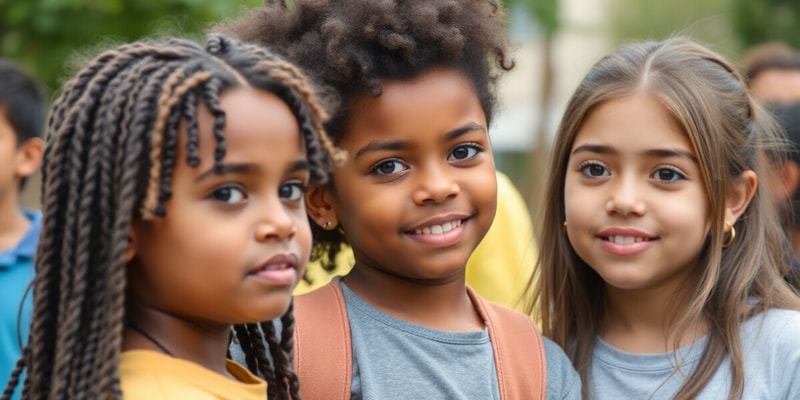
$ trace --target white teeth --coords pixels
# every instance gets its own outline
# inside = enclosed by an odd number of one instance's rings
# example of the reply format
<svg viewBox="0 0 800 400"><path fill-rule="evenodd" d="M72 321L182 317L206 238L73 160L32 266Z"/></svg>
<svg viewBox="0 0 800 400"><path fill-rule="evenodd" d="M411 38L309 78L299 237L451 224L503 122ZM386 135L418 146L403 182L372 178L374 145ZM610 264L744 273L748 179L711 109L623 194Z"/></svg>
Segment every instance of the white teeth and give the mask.
<svg viewBox="0 0 800 400"><path fill-rule="evenodd" d="M614 236L610 236L606 238L608 241L613 242L619 244L629 244L641 242L645 240L644 238L640 237L636 237Z"/></svg>
<svg viewBox="0 0 800 400"><path fill-rule="evenodd" d="M456 228L461 225L461 220L457 220L455 221L449 222L439 225L435 225L415 230L415 234L440 234L448 232Z"/></svg>

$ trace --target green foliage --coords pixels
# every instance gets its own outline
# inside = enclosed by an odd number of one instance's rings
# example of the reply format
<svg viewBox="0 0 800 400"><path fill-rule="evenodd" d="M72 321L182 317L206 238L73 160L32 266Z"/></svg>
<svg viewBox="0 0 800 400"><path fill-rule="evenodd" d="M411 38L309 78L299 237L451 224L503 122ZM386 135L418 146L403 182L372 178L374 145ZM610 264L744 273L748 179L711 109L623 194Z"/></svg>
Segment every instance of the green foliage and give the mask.
<svg viewBox="0 0 800 400"><path fill-rule="evenodd" d="M781 41L796 48L800 48L800 2L796 0L734 0L734 24L737 35L746 48L760 43L772 41Z"/></svg>
<svg viewBox="0 0 800 400"><path fill-rule="evenodd" d="M560 21L558 16L559 10L559 0L506 0L505 2L507 6L516 5L521 5L529 9L533 15L541 25L544 30L546 35L551 36L560 28Z"/></svg>
<svg viewBox="0 0 800 400"><path fill-rule="evenodd" d="M617 43L624 43L636 40L660 40L677 35L690 37L712 47L718 51L729 55L737 53L740 45L735 39L731 20L732 0L609 0L609 26Z"/></svg>
<svg viewBox="0 0 800 400"><path fill-rule="evenodd" d="M200 40L205 29L212 23L237 14L243 6L253 7L262 4L261 0L15 0L0 0L0 55L16 60L52 89L58 87L66 72L64 63L72 55L110 41L131 41L142 37L168 33Z"/></svg>

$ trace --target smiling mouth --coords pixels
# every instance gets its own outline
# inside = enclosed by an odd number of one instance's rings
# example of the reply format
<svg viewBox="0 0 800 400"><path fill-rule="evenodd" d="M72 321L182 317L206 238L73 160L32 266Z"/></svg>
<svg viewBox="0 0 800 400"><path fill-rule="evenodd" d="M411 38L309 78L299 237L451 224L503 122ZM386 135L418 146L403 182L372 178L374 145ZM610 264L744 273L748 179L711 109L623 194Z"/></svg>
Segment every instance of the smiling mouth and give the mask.
<svg viewBox="0 0 800 400"><path fill-rule="evenodd" d="M413 230L416 235L440 234L449 232L457 228L462 224L462 220L454 220L456 221L447 222L443 224L437 225L433 225Z"/></svg>
<svg viewBox="0 0 800 400"><path fill-rule="evenodd" d="M630 244L651 241L657 238L636 237L630 236L605 236L600 239L610 242L618 244Z"/></svg>

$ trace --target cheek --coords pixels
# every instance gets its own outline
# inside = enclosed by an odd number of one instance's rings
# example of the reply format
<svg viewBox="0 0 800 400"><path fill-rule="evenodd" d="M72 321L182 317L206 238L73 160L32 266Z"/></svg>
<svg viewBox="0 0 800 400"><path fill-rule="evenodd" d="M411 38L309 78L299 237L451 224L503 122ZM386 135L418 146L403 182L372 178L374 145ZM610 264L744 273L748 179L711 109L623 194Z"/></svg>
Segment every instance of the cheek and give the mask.
<svg viewBox="0 0 800 400"><path fill-rule="evenodd" d="M590 198L586 193L582 193L580 186L573 180L568 177L565 181L564 188L564 207L566 220L577 224L583 219L583 215L590 207L586 200Z"/></svg>

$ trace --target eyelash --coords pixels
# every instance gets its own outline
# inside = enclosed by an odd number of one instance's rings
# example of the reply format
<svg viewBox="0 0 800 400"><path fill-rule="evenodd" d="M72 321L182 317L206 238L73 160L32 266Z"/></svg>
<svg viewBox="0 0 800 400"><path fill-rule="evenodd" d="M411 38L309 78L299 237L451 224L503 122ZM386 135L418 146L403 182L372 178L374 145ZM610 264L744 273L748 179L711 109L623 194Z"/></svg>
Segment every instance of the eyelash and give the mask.
<svg viewBox="0 0 800 400"><path fill-rule="evenodd" d="M669 184L674 183L679 180L683 180L686 179L686 175L676 167L665 165L666 166L661 166L656 169L651 176L656 180L661 183ZM666 170L676 175L677 179L671 181L667 181L660 179L656 177L658 173Z"/></svg>
<svg viewBox="0 0 800 400"><path fill-rule="evenodd" d="M454 161L459 162L468 161L473 159L483 152L483 146L477 143L469 142L471 143L463 143L456 146L451 150L447 157L448 161ZM399 159L395 158L391 158L389 159L381 160L372 167L369 172L372 175L376 175L386 177L393 176L398 174L409 168L407 164ZM474 152L467 157L462 159L451 159L453 152L461 148L465 148ZM382 167L390 163L395 163L404 168L398 171L394 171L387 173L383 173L378 170Z"/></svg>
<svg viewBox="0 0 800 400"><path fill-rule="evenodd" d="M468 143L463 143L456 146L452 149L448 155L448 160L452 160L450 158L456 150L461 148L465 148L469 150L474 150L474 154L466 158L460 159L455 159L451 161L465 161L470 160L476 157L483 152L483 146L477 143L470 142Z"/></svg>
<svg viewBox="0 0 800 400"><path fill-rule="evenodd" d="M590 178L595 178L604 176L608 175L600 175L598 176L588 174L587 168L592 167L599 167L603 168L604 172L608 172L608 169L602 164L596 161L585 161L578 165L578 171L584 175Z"/></svg>
<svg viewBox="0 0 800 400"><path fill-rule="evenodd" d="M677 181L686 179L686 175L679 169L673 166L667 165L659 166L650 176L659 183L670 184L677 182ZM610 175L608 169L600 163L596 161L584 161L578 167L578 171L590 178L597 178ZM676 179L670 181L670 180L659 179L657 176L658 173L666 170L674 174ZM603 168L604 175L590 175L587 169L591 167L598 167Z"/></svg>
<svg viewBox="0 0 800 400"><path fill-rule="evenodd" d="M281 195L280 190L287 187L294 188L298 189L299 193L297 198L289 198L281 197L288 201L297 202L303 200L304 195L307 190L307 184L300 182L290 182L282 185L279 189L279 196Z"/></svg>
<svg viewBox="0 0 800 400"><path fill-rule="evenodd" d="M222 203L225 205L229 206L241 203L244 200L248 198L248 196L245 190L241 185L233 184L224 184L214 189L209 193L208 198L215 201ZM242 198L230 204L227 199L221 199L216 197L217 194L221 194L222 192L228 190L234 190L240 193Z"/></svg>

